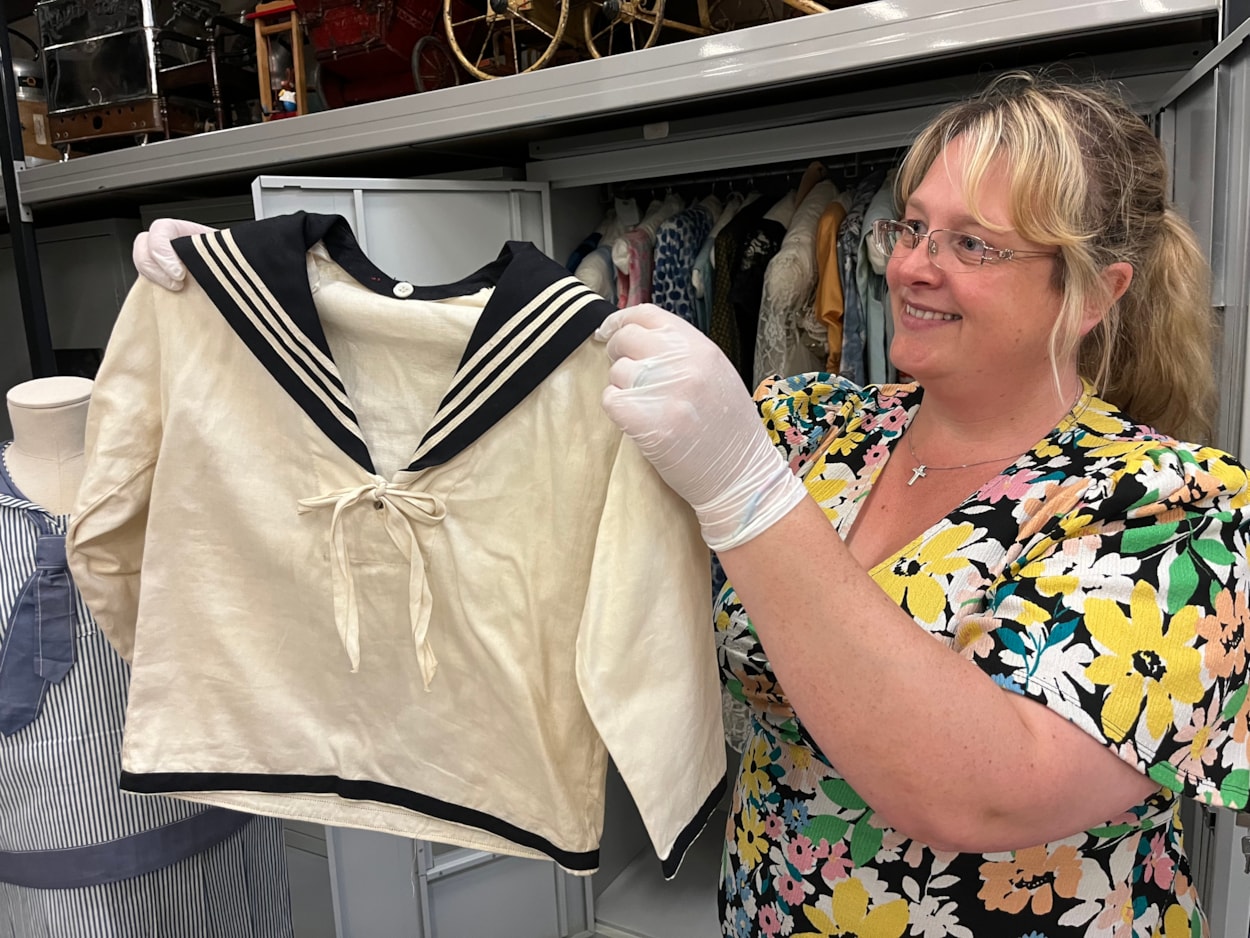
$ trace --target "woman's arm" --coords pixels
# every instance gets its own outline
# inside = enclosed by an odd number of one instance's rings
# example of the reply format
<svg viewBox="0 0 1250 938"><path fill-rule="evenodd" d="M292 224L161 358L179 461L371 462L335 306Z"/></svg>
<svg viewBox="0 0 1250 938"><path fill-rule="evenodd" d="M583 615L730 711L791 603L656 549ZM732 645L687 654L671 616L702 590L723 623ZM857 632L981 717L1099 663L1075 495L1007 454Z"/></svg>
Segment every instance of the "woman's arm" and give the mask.
<svg viewBox="0 0 1250 938"><path fill-rule="evenodd" d="M1136 805L1158 787L1101 742L1037 702L1001 689L982 670L926 633L878 587L855 560L773 446L732 366L706 338L661 309L643 307L614 313L602 330L614 362L604 405L676 491L697 510L708 545L716 550L800 719L839 771L887 822L909 836L939 848L984 852L1036 844L1081 831ZM787 567L783 586L774 575L777 556L820 559Z"/></svg>
<svg viewBox="0 0 1250 938"><path fill-rule="evenodd" d="M748 543L718 553L726 573L748 613L780 683L802 723L840 773L890 826L937 849L979 852L1013 849L1054 840L1096 825L1141 802L1159 787L1077 726L1037 702L999 687L983 671L924 631L879 588L853 558L817 504L809 498ZM777 556L816 558L820 561L789 566L783 583L774 575Z"/></svg>

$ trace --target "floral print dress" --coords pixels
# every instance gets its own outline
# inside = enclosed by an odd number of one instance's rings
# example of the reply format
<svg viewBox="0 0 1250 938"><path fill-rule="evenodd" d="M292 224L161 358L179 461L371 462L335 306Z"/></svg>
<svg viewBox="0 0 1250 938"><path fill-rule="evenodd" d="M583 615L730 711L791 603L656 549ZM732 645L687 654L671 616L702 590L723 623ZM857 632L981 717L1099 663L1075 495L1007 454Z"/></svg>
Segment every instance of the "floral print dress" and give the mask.
<svg viewBox="0 0 1250 938"><path fill-rule="evenodd" d="M1196 936L1207 933L1182 845L1176 810L1180 794L1217 806L1243 808L1247 803L1250 719L1245 682L1250 488L1244 468L1224 452L1175 441L1133 423L1087 390L1071 415L1034 447L903 550L870 571L876 583L926 630L983 669L1004 691L1029 696L1075 723L1162 786L1149 800L1083 833L1030 848L984 855L936 851L885 826L823 755L789 705L730 582L719 595L715 623L723 680L752 709L753 727L734 790L720 882L725 936L809 936L1005 938ZM768 431L837 529L845 534L923 396L915 384L859 388L839 378L819 374L766 381L756 396Z"/></svg>

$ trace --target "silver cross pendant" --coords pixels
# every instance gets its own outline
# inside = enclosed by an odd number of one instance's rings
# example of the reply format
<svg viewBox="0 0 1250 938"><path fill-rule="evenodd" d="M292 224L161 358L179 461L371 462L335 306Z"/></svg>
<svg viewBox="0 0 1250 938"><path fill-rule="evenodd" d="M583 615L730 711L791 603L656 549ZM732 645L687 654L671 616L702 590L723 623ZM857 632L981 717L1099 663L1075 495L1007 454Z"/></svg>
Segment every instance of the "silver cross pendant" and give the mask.
<svg viewBox="0 0 1250 938"><path fill-rule="evenodd" d="M918 464L915 469L913 469L911 478L907 484L910 487L920 478L926 477L926 466L923 464Z"/></svg>

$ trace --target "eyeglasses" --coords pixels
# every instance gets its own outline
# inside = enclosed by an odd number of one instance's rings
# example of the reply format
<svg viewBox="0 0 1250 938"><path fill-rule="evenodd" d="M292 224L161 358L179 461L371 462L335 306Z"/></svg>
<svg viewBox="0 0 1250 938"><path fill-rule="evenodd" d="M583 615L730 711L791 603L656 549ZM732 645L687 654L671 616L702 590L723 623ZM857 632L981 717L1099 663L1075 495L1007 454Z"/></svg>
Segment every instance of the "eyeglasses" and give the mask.
<svg viewBox="0 0 1250 938"><path fill-rule="evenodd" d="M1058 257L1060 252L1043 252L993 248L979 237L949 229L936 229L926 232L920 232L910 224L896 220L880 219L873 222L872 237L875 244L887 257L898 257L918 246L926 240L928 257L935 266L949 273L960 273L976 269L985 265L1013 259L1033 257Z"/></svg>

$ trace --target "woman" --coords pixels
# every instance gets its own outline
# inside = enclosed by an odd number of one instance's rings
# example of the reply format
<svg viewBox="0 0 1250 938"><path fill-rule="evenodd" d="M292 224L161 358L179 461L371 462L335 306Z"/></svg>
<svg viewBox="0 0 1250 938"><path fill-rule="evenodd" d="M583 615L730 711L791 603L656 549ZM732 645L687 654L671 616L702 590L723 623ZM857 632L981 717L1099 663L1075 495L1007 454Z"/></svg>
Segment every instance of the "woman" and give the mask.
<svg viewBox="0 0 1250 938"><path fill-rule="evenodd" d="M1250 720L1245 681L1250 486L1243 468L1223 452L1176 439L1205 439L1214 400L1205 265L1189 230L1168 204L1164 154L1144 124L1112 94L1051 84L1018 74L999 79L979 98L949 109L921 134L897 176L901 220L878 225L874 235L887 255L896 366L918 384L860 389L828 374L765 381L752 404L731 364L695 328L649 305L613 313L599 332L614 363L603 406L692 507L729 577L715 619L725 683L753 706L754 730L735 787L721 886L725 935L989 936L1186 935L1205 930L1174 815L1179 793L1233 808L1247 804ZM153 243L135 245L140 270L175 284L179 273L154 225Z"/></svg>
<svg viewBox="0 0 1250 938"><path fill-rule="evenodd" d="M1187 935L1205 928L1174 816L1178 792L1235 808L1246 804L1248 730L1245 682L1247 476L1227 454L1170 438L1205 438L1213 405L1205 268L1191 233L1168 204L1164 155L1145 125L1112 95L1012 75L943 114L920 136L898 175L900 222L878 224L894 318L893 362L919 385L858 388L824 374L769 381L756 394L763 430L718 351L694 331L653 307L616 312L601 330L614 364L604 407L696 510L729 578L715 617L725 681L755 707L756 723L735 788L722 883L724 934L905 936Z"/></svg>

